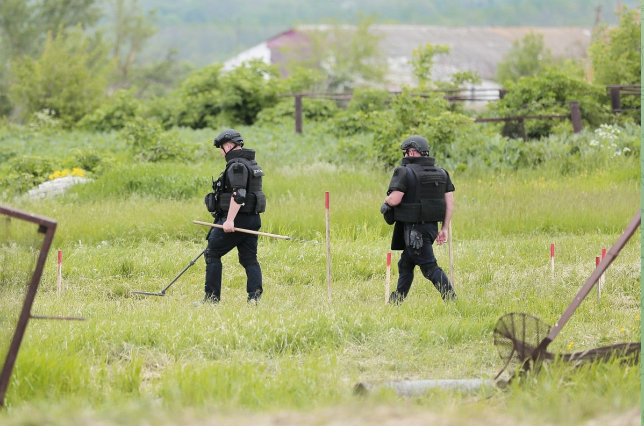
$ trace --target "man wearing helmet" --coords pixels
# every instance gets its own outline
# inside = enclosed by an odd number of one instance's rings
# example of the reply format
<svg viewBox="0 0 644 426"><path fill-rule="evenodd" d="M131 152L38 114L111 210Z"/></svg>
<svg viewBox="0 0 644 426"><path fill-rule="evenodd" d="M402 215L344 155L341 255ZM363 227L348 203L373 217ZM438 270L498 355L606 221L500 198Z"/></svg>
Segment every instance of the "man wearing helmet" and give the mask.
<svg viewBox="0 0 644 426"><path fill-rule="evenodd" d="M408 294L414 278L414 269L417 264L424 276L432 282L445 301L457 298L446 274L438 265L432 247L434 241L441 245L447 240L449 226L454 207L454 186L447 171L435 166L435 159L429 156L430 149L427 140L421 136L415 135L404 140L401 146L403 153L402 165L395 169L381 211L389 224L395 223L391 246L392 250L404 250L398 263L399 273L397 288L390 296L389 303L401 303ZM438 222L442 222L442 228L438 230Z"/></svg>
<svg viewBox="0 0 644 426"><path fill-rule="evenodd" d="M257 259L258 236L246 233L234 232L235 227L258 231L261 227L260 213L265 212L266 200L262 187L263 171L255 160L255 151L243 148L244 143L240 133L233 129L229 129L220 133L214 140L214 146L220 149L220 153L226 160L226 167L217 181L213 182L213 193L207 195L205 200L208 209L215 219L215 223L222 225L223 229L211 228L207 238L209 242L204 254L206 264L205 287L205 301L216 303L220 301L222 280L222 257L236 247L238 252L239 263L246 269L248 302L258 302L263 292L262 283L262 272Z"/></svg>

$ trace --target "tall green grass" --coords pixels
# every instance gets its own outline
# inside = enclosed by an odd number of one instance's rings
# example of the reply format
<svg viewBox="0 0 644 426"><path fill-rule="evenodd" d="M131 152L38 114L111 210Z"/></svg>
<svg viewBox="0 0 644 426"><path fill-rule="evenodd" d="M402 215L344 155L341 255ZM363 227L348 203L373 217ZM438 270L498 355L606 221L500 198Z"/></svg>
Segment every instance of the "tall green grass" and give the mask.
<svg viewBox="0 0 644 426"><path fill-rule="evenodd" d="M594 168L566 176L547 168L486 174L473 170L451 174L457 189L452 245L457 303L446 304L418 271L410 295L400 307L384 306L385 261L392 228L386 225L378 212L392 171L375 166L341 165L316 161L315 156L289 164L270 152L262 164L266 172L267 211L263 216L263 231L325 242L324 191L331 194L332 301L326 296L326 254L324 246L261 237L258 255L264 275L265 294L259 306L246 305L244 273L234 252L224 258L224 280L221 305L193 307L190 303L203 297L204 263L201 259L170 288L165 297L133 296L131 290L160 291L205 247L206 228L192 224L192 220L212 220L202 203L211 177L222 170L224 161L216 157L193 164L120 164L89 185L79 186L65 196L50 200L13 199L12 205L59 221L53 248L63 250L63 294L57 295L55 251L51 252L33 312L42 315L84 316L85 322L32 321L29 326L7 396L8 410L0 414L0 424L82 424L185 423L184 412L200 418L216 415L245 422L248 410L261 417L277 411L326 413L329 409L338 416L373 418L379 412L420 416L431 422L448 421L469 424L485 419L491 424L576 424L639 408L640 367L609 363L575 370L557 363L509 390L471 394L436 392L407 401L385 390L361 399L351 395L356 382L404 379L492 378L503 366L491 339L496 320L507 312L527 312L553 326L593 269L596 255L613 244L639 206L639 165L629 158L612 167ZM608 271L600 300L592 292L548 350L562 353L640 339L640 250L637 233ZM435 247L439 265L448 271L448 247ZM17 298L19 287L0 284L1 294ZM555 275L550 273L549 244L556 243ZM0 339L10 339L9 320L1 319ZM398 252L394 253L391 286L396 287ZM264 142L278 150L282 139L276 138ZM28 269L29 265L16 263L14 269Z"/></svg>

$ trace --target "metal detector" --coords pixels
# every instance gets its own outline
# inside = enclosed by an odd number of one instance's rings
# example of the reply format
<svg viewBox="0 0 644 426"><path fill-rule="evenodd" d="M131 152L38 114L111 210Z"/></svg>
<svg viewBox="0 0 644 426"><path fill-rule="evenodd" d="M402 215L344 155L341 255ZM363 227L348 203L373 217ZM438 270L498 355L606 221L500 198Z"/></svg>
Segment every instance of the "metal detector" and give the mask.
<svg viewBox="0 0 644 426"><path fill-rule="evenodd" d="M169 284L158 293L153 292L137 291L132 291L132 293L137 294L143 295L158 296L165 296L165 292L185 273L185 271L195 264L198 259L204 254L206 249L201 252L192 260L190 262Z"/></svg>

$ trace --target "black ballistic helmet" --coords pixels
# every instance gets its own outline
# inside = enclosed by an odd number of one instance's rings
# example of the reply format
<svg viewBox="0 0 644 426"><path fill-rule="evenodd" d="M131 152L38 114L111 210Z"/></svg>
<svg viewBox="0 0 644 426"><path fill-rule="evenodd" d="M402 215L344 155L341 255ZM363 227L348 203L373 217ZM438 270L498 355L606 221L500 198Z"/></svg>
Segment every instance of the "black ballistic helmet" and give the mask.
<svg viewBox="0 0 644 426"><path fill-rule="evenodd" d="M401 150L406 151L411 148L413 148L423 156L429 156L430 148L428 142L424 137L417 135L413 135L404 140L401 145Z"/></svg>
<svg viewBox="0 0 644 426"><path fill-rule="evenodd" d="M241 134L237 131L233 129L227 129L220 133L214 140L214 147L220 148L225 143L229 141L233 142L237 146L243 147L243 140Z"/></svg>

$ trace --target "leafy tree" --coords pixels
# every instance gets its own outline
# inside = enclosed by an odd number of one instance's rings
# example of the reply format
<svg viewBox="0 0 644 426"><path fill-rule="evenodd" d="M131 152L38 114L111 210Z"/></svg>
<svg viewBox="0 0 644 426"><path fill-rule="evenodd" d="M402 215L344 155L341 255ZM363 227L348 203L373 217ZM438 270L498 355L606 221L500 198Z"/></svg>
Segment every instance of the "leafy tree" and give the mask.
<svg viewBox="0 0 644 426"><path fill-rule="evenodd" d="M429 43L425 43L424 45L413 50L412 55L412 60L411 62L414 76L417 78L419 86L424 87L432 85L432 80L431 76L434 63L434 56L441 54L448 54L450 50L448 45L436 45Z"/></svg>
<svg viewBox="0 0 644 426"><path fill-rule="evenodd" d="M375 19L369 16L361 16L356 27L336 24L330 24L327 31L307 31L307 41L301 41L282 48L282 54L286 56L288 60L284 68L291 73L300 67L322 71L326 76L326 91L345 91L359 85L378 85L384 82L387 69L387 63L379 48L380 37L371 33L369 29Z"/></svg>
<svg viewBox="0 0 644 426"><path fill-rule="evenodd" d="M177 100L169 106L177 109L176 113L171 112L165 116L174 116L173 120L175 124L193 128L204 128L213 124L213 119L218 116L221 111L221 103L220 103L222 83L221 82L221 64L212 64L196 71L192 74L182 83L177 91L172 96Z"/></svg>
<svg viewBox="0 0 644 426"><path fill-rule="evenodd" d="M38 60L26 56L13 62L13 70L15 82L9 93L11 102L18 107L21 116L27 120L31 114L45 110L60 120L65 127L70 127L87 113L94 109L105 92L107 84L107 76L111 69L110 63L107 59L107 49L100 41L93 43L78 27L72 30L58 32L57 38L50 34L47 38L43 51Z"/></svg>
<svg viewBox="0 0 644 426"><path fill-rule="evenodd" d="M507 92L504 98L489 106L489 112L495 117L555 115L565 115L570 114L569 101L578 101L580 105L581 115L586 126L596 127L612 118L606 108L601 105L601 97L604 92L603 88L592 85L580 77L568 74L556 69L548 68L537 75L521 77L517 82L508 81ZM548 119L540 120L525 120L526 135L530 138L540 138L551 134L557 126L557 121ZM519 133L514 129L512 124L507 124L504 133L509 136L519 137ZM569 122L565 125L571 129Z"/></svg>
<svg viewBox="0 0 644 426"><path fill-rule="evenodd" d="M249 125L253 124L262 109L275 105L278 101L277 95L282 92L283 84L279 79L279 71L276 66L268 65L257 59L253 59L226 73L222 77L221 97L218 101L225 119L232 124L242 124Z"/></svg>
<svg viewBox="0 0 644 426"><path fill-rule="evenodd" d="M520 40L514 41L512 46L501 62L497 66L497 81L505 85L507 81L517 81L520 77L536 75L548 67L553 66L555 62L550 51L544 44L544 39L542 34L536 34L531 32Z"/></svg>
<svg viewBox="0 0 644 426"><path fill-rule="evenodd" d="M641 74L641 22L636 11L624 8L619 14L619 26L609 27L605 24L598 27L595 31L593 41L589 49L594 82L603 85L619 85L640 84Z"/></svg>
<svg viewBox="0 0 644 426"><path fill-rule="evenodd" d="M115 88L121 88L128 87L132 82L135 63L141 53L146 42L157 32L152 23L154 19L154 11L148 12L147 16L142 12L137 0L110 0L111 14L110 27L113 38L112 55L117 61L115 80L114 84Z"/></svg>

